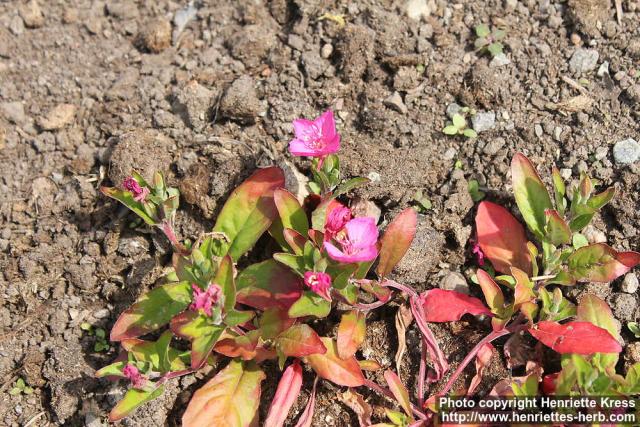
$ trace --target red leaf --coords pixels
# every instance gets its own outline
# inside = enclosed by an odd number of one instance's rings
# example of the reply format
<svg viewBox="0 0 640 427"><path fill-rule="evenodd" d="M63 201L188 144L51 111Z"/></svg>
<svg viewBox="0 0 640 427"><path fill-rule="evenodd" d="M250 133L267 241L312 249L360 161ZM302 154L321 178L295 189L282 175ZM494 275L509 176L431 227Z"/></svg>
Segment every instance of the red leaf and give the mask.
<svg viewBox="0 0 640 427"><path fill-rule="evenodd" d="M289 268L272 259L260 263L251 265L243 270L236 279L237 297L237 302L262 310L265 310L272 307L279 307L287 309L295 302L299 299L302 293L302 279L298 276Z"/></svg>
<svg viewBox="0 0 640 427"><path fill-rule="evenodd" d="M561 354L571 353L588 355L596 353L620 353L622 348L616 339L607 331L588 322L575 321L564 324L560 324L556 322L541 321L536 325L528 330L533 336L544 344Z"/></svg>
<svg viewBox="0 0 640 427"><path fill-rule="evenodd" d="M496 270L506 274L510 274L510 267L514 266L531 275L532 269L524 228L507 209L493 203L484 201L479 204L477 215L475 219L478 239L479 244L485 256L489 259Z"/></svg>
<svg viewBox="0 0 640 427"><path fill-rule="evenodd" d="M311 427L314 413L315 405L316 390L318 381L318 377L316 375L313 385L310 397L303 413L300 417L295 427Z"/></svg>
<svg viewBox="0 0 640 427"><path fill-rule="evenodd" d="M217 342L214 347L214 351L231 358L239 357L245 360L251 360L255 358L257 351L258 340L260 336L260 330L253 330L244 335L224 337Z"/></svg>
<svg viewBox="0 0 640 427"><path fill-rule="evenodd" d="M381 241L380 258L376 271L380 277L386 276L395 267L405 254L409 248L415 236L417 223L417 212L412 208L407 208L399 214L387 228Z"/></svg>
<svg viewBox="0 0 640 427"><path fill-rule="evenodd" d="M486 302L491 309L493 313L499 313L504 307L504 296L499 286L487 272L483 270L477 270L476 274Z"/></svg>
<svg viewBox="0 0 640 427"><path fill-rule="evenodd" d="M394 372L390 370L386 370L384 373L384 377L388 385L390 390L396 399L407 415L412 421L413 415L412 411L411 404L408 392L406 388L398 376Z"/></svg>
<svg viewBox="0 0 640 427"><path fill-rule="evenodd" d="M427 322L448 322L460 320L464 314L481 315L492 315L491 311L477 298L451 290L433 289L423 293L421 296L421 302L424 307Z"/></svg>
<svg viewBox="0 0 640 427"><path fill-rule="evenodd" d="M366 332L365 317L364 313L356 311L343 314L338 328L337 337L337 348L339 356L343 359L353 356L359 347L364 341Z"/></svg>
<svg viewBox="0 0 640 427"><path fill-rule="evenodd" d="M468 390L467 391L468 396L472 395L480 384L484 371L489 364L492 357L495 351L495 349L491 343L488 343L481 347L477 354L476 359L476 375L472 379Z"/></svg>
<svg viewBox="0 0 640 427"><path fill-rule="evenodd" d="M640 253L636 252L618 252L604 243L599 243L583 247L575 251L568 259L568 272L572 280L595 282L609 282L626 273L631 269L640 263Z"/></svg>
<svg viewBox="0 0 640 427"><path fill-rule="evenodd" d="M551 395L555 394L556 386L556 381L560 373L556 372L557 373L549 374L544 376L542 382L542 389L544 394L547 395Z"/></svg>
<svg viewBox="0 0 640 427"><path fill-rule="evenodd" d="M330 338L320 338L327 350L325 354L316 354L305 357L305 360L320 377L331 381L338 385L350 387L356 387L364 384L364 377L357 360L353 357L345 359L341 359L337 353L337 344Z"/></svg>
<svg viewBox="0 0 640 427"><path fill-rule="evenodd" d="M279 427L283 426L290 409L297 398L300 392L302 384L302 369L299 361L295 360L293 364L286 369L283 374L278 385L276 392L271 404L268 415L264 423L264 427Z"/></svg>

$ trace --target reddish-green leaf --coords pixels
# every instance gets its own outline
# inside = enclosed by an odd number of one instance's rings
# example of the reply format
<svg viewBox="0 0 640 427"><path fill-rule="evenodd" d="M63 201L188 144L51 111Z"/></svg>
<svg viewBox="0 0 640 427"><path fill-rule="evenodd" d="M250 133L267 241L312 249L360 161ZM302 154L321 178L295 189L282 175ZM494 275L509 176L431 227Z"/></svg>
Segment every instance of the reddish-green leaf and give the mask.
<svg viewBox="0 0 640 427"><path fill-rule="evenodd" d="M298 300L290 306L288 313L289 317L296 318L310 316L321 318L328 316L331 309L331 303L312 291L304 291Z"/></svg>
<svg viewBox="0 0 640 427"><path fill-rule="evenodd" d="M340 358L345 359L353 356L357 350L364 341L366 333L365 314L362 312L356 311L352 311L342 315L341 321L338 328L337 337L337 350Z"/></svg>
<svg viewBox="0 0 640 427"><path fill-rule="evenodd" d="M408 391L400 379L394 372L390 370L385 370L384 377L388 385L390 390L400 405L411 420L413 419L411 404Z"/></svg>
<svg viewBox="0 0 640 427"><path fill-rule="evenodd" d="M450 290L444 290L436 288L425 292L421 295L420 299L425 311L425 320L428 322L448 322L460 320L464 314L481 315L492 315L491 311L477 298L458 292Z"/></svg>
<svg viewBox="0 0 640 427"><path fill-rule="evenodd" d="M284 228L294 230L303 236L307 234L309 227L309 225L306 213L294 195L285 189L276 189L274 193L274 200L281 220Z"/></svg>
<svg viewBox="0 0 640 427"><path fill-rule="evenodd" d="M481 382L484 371L489 364L492 357L495 351L495 349L491 343L487 343L481 347L476 356L476 360L475 364L476 368L476 374L472 379L468 388L467 393L468 396L472 395L480 384Z"/></svg>
<svg viewBox="0 0 640 427"><path fill-rule="evenodd" d="M364 377L357 360L353 357L345 359L342 359L338 356L336 343L330 338L323 337L321 340L327 350L325 354L316 354L305 357L305 360L320 377L333 382L338 385L350 387L356 387L364 384Z"/></svg>
<svg viewBox="0 0 640 427"><path fill-rule="evenodd" d="M398 215L389 225L386 229L383 238L381 239L380 258L376 271L379 276L383 277L389 274L392 270L400 261L409 248L415 236L417 223L417 212L412 208L407 208Z"/></svg>
<svg viewBox="0 0 640 427"><path fill-rule="evenodd" d="M283 235L286 242L289 245L296 255L302 255L304 251L304 247L307 240L301 234L294 230L288 228L283 230Z"/></svg>
<svg viewBox="0 0 640 427"><path fill-rule="evenodd" d="M477 275L478 281L484 295L486 302L494 314L499 314L504 307L504 296L499 286L487 272L483 270L478 270Z"/></svg>
<svg viewBox="0 0 640 427"><path fill-rule="evenodd" d="M127 416L140 406L160 396L164 391L164 385L162 385L157 388L150 391L141 390L132 388L127 391L124 396L111 411L109 414L109 422L115 422Z"/></svg>
<svg viewBox="0 0 640 427"><path fill-rule="evenodd" d="M145 294L132 306L120 315L111 331L110 341L119 341L140 336L158 329L167 324L177 314L185 310L191 302L192 296L191 285L187 282L180 282L167 284L153 289Z"/></svg>
<svg viewBox="0 0 640 427"><path fill-rule="evenodd" d="M547 219L546 228L546 235L550 243L556 246L563 244L567 244L571 243L572 233L568 225L560 216L557 211L549 209L545 210L545 215Z"/></svg>
<svg viewBox="0 0 640 427"><path fill-rule="evenodd" d="M253 363L244 364L236 360L231 360L228 365L194 394L182 418L182 427L248 427L252 425L257 416L257 409L260 401L261 389L260 384L265 378L265 374Z"/></svg>
<svg viewBox="0 0 640 427"><path fill-rule="evenodd" d="M514 196L519 209L530 230L540 238L544 236L544 229L546 221L545 214L545 210L553 208L549 194L546 188L540 178L535 168L527 158L522 153L517 153L512 160L511 167ZM517 266L525 271L529 270Z"/></svg>
<svg viewBox="0 0 640 427"><path fill-rule="evenodd" d="M287 311L281 308L272 308L265 311L259 319L259 328L261 331L261 335L263 339L268 340L273 339L282 332L286 330L294 324L296 320L288 316Z"/></svg>
<svg viewBox="0 0 640 427"><path fill-rule="evenodd" d="M533 336L544 344L561 354L571 353L588 355L598 353L619 353L622 349L618 342L607 330L594 325L589 322L574 321L564 324L560 324L556 322L541 321L528 330Z"/></svg>
<svg viewBox="0 0 640 427"><path fill-rule="evenodd" d="M264 168L260 169L251 176L232 192L219 215L213 231L224 233L229 240L228 244L220 240L216 241L216 253L220 256L228 253L235 261L252 247L261 235L266 231L277 216L277 210L273 198L274 189L284 186L284 175L281 169L274 167Z"/></svg>
<svg viewBox="0 0 640 427"><path fill-rule="evenodd" d="M191 341L191 365L193 369L198 369L205 363L214 346L221 335L225 328L223 325L216 325L212 324L207 316L193 311L186 311L173 318L171 322L171 329L175 334Z"/></svg>
<svg viewBox="0 0 640 427"><path fill-rule="evenodd" d="M316 392L318 380L318 377L316 376L313 384L311 394L303 412L295 426L296 427L311 427L314 413L315 405Z"/></svg>
<svg viewBox="0 0 640 427"><path fill-rule="evenodd" d="M248 306L262 310L265 310L272 307L281 307L287 309L296 301L299 299L302 293L302 279L288 268L274 260L269 260L249 266L240 273L236 279L237 297L237 301Z"/></svg>
<svg viewBox="0 0 640 427"><path fill-rule="evenodd" d="M581 298L577 308L576 319L580 321L589 322L601 328L605 329L615 338L619 338L619 334L616 325L616 321L608 304L603 300L592 294L587 294Z"/></svg>
<svg viewBox="0 0 640 427"><path fill-rule="evenodd" d="M271 403L268 415L264 423L264 427L282 427L292 406L300 394L302 383L302 369L298 360L295 360L293 364L288 367L284 372L279 383L274 397Z"/></svg>
<svg viewBox="0 0 640 427"><path fill-rule="evenodd" d="M257 354L257 347L260 336L260 330L254 330L242 335L234 335L228 334L217 341L214 347L214 351L223 355L233 358L238 357L244 360L251 360L255 358Z"/></svg>
<svg viewBox="0 0 640 427"><path fill-rule="evenodd" d="M214 283L218 284L222 289L224 297L224 308L226 313L231 312L235 306L236 293L235 282L235 270L233 262L230 256L226 255L220 263L214 279Z"/></svg>
<svg viewBox="0 0 640 427"><path fill-rule="evenodd" d="M527 241L523 227L508 210L494 203L485 201L480 203L475 220L477 232L478 242L485 256L489 259L496 270L509 275L510 268L514 266L530 274L532 270L530 254L527 248Z"/></svg>
<svg viewBox="0 0 640 427"><path fill-rule="evenodd" d="M156 223L144 208L144 204L135 200L131 192L122 190L114 187L101 187L100 189L103 194L120 202L144 220L148 225L156 225Z"/></svg>
<svg viewBox="0 0 640 427"><path fill-rule="evenodd" d="M573 281L604 282L609 282L626 273L631 269L640 263L640 253L636 252L618 252L604 243L599 243L583 247L575 251L568 259L568 273Z"/></svg>
<svg viewBox="0 0 640 427"><path fill-rule="evenodd" d="M615 195L616 191L614 187L611 187L598 194L591 196L587 202L587 205L592 208L597 210L600 209L611 201Z"/></svg>
<svg viewBox="0 0 640 427"><path fill-rule="evenodd" d="M304 324L297 324L284 331L277 337L275 345L278 353L285 356L302 357L317 354L324 354L327 350L317 333L308 325Z"/></svg>

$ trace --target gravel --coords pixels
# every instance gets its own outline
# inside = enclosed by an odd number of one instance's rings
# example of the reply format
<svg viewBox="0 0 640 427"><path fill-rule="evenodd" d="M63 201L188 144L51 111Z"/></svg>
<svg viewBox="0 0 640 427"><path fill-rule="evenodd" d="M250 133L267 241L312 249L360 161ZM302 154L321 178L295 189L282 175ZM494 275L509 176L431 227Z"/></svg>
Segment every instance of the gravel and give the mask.
<svg viewBox="0 0 640 427"><path fill-rule="evenodd" d="M490 130L494 128L496 115L494 111L490 111L486 112L479 112L472 116L471 119L473 129L478 133Z"/></svg>
<svg viewBox="0 0 640 427"><path fill-rule="evenodd" d="M401 95L396 91L390 96L384 100L384 105L397 111L403 114L406 114L408 110L402 99Z"/></svg>
<svg viewBox="0 0 640 427"><path fill-rule="evenodd" d="M621 290L626 293L633 294L637 292L639 286L639 282L637 277L635 273L627 273L624 278L621 286Z"/></svg>
<svg viewBox="0 0 640 427"><path fill-rule="evenodd" d="M593 70L597 67L597 63L599 58L599 54L595 49L590 49L578 48L573 54L571 58L569 63L569 67L572 73L579 75Z"/></svg>
<svg viewBox="0 0 640 427"><path fill-rule="evenodd" d="M623 140L616 143L613 148L613 153L614 161L618 164L630 164L636 162L640 157L640 145L637 141L632 138L627 139Z"/></svg>

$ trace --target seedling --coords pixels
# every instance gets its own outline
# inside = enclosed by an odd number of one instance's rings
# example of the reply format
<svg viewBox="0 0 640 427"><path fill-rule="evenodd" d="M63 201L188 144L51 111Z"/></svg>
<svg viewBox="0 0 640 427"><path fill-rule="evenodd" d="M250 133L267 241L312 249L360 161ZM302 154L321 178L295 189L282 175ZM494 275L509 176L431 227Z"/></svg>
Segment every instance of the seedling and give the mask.
<svg viewBox="0 0 640 427"><path fill-rule="evenodd" d="M467 119L462 115L457 113L453 115L452 119L442 131L445 135L463 135L468 138L473 138L477 137L477 133L472 129L467 127Z"/></svg>
<svg viewBox="0 0 640 427"><path fill-rule="evenodd" d="M10 395L14 396L22 394L28 395L32 394L34 390L29 386L25 383L24 379L20 378L18 378L15 383L13 388L10 389L9 392Z"/></svg>
<svg viewBox="0 0 640 427"><path fill-rule="evenodd" d="M474 202L477 202L481 200L485 197L485 193L480 190L478 181L474 179L468 181L468 190L471 197Z"/></svg>
<svg viewBox="0 0 640 427"><path fill-rule="evenodd" d="M503 53L503 45L500 41L504 38L506 34L504 30L499 29L495 27L492 29L486 24L480 24L475 27L475 32L477 37L474 44L477 51L482 52L488 52L494 57L502 53Z"/></svg>
<svg viewBox="0 0 640 427"><path fill-rule="evenodd" d="M91 336L95 336L96 340L94 347L94 352L98 352L109 351L110 347L106 339L106 331L101 328L96 328L87 322L83 322L80 326L81 329Z"/></svg>
<svg viewBox="0 0 640 427"><path fill-rule="evenodd" d="M628 322L627 325L628 329L634 334L635 338L639 338L640 340L640 325L636 322Z"/></svg>
<svg viewBox="0 0 640 427"><path fill-rule="evenodd" d="M414 196L413 201L415 204L415 206L419 213L425 213L432 208L432 204L429 198L425 195L423 195L423 190L417 190Z"/></svg>

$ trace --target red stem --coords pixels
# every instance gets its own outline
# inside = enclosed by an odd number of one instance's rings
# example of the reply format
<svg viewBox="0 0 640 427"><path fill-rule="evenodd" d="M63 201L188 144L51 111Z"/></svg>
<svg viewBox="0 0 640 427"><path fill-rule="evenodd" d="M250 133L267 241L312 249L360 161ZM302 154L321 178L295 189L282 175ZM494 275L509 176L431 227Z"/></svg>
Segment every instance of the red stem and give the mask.
<svg viewBox="0 0 640 427"><path fill-rule="evenodd" d="M178 252L183 255L189 255L189 252L185 246L180 243L176 236L174 231L173 226L168 220L164 220L159 227L163 232L174 248Z"/></svg>
<svg viewBox="0 0 640 427"><path fill-rule="evenodd" d="M426 377L426 373L427 365L426 367L427 351L426 344L424 337L421 340L421 355L419 368L418 389L417 394L418 392L418 406L422 408L424 404L424 394L425 396L424 384Z"/></svg>

